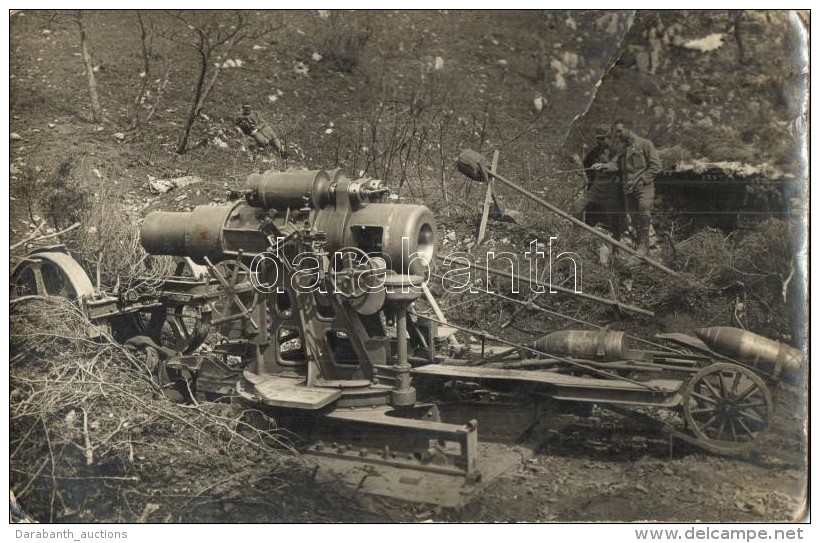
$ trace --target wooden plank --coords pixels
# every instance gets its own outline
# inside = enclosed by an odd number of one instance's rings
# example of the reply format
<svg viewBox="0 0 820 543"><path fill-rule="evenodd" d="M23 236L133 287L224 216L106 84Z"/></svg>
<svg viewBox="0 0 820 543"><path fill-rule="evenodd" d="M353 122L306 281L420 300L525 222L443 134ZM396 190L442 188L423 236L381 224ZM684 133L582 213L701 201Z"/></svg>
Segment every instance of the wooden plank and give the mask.
<svg viewBox="0 0 820 543"><path fill-rule="evenodd" d="M487 189L484 202L479 230L477 238L477 245L480 245L485 237L487 224L491 207L495 203L497 208L498 206L494 192L494 182L495 178L493 176L489 176ZM496 173L499 155L499 151L495 149L493 156L491 168L491 172Z"/></svg>
<svg viewBox="0 0 820 543"><path fill-rule="evenodd" d="M495 177L491 175L488 181L489 186L490 190L490 194L496 209L497 213L501 216L503 216L504 212L502 205L495 192ZM499 159L500 153L498 150L495 150L493 156L491 165L490 172L494 174L497 173L497 167Z"/></svg>

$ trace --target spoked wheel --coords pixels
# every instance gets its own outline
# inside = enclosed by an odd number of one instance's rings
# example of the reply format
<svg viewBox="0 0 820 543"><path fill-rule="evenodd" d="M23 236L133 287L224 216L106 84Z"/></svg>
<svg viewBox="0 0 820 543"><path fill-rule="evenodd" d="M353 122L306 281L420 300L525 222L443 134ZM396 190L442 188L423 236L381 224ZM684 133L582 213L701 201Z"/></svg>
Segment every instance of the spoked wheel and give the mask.
<svg viewBox="0 0 820 543"><path fill-rule="evenodd" d="M17 298L27 296L55 296L75 300L86 297L92 297L94 293L94 287L82 267L68 254L60 252L42 252L29 255L15 267L11 275L10 286L10 298Z"/></svg>
<svg viewBox="0 0 820 543"><path fill-rule="evenodd" d="M131 320L129 330L131 334L148 336L158 344L183 354L190 354L197 350L206 340L211 330L211 304L167 302L161 306L140 311L130 315ZM186 257L177 261L174 271L174 277L195 280L199 280L208 275L207 267L192 263L190 258Z"/></svg>
<svg viewBox="0 0 820 543"><path fill-rule="evenodd" d="M260 324L254 313L258 302L259 292L254 286L255 273L246 265L238 260L227 260L214 266L208 262L208 269L211 274L219 283L217 287L220 297L211 304L213 312L212 325L222 326L222 333L230 339L236 339L244 334L244 329L249 328L255 332L260 330Z"/></svg>
<svg viewBox="0 0 820 543"><path fill-rule="evenodd" d="M211 310L209 305L191 304L156 308L149 311L141 312L133 315L134 327L140 335L147 335L161 345L183 354L191 354L203 344L211 330Z"/></svg>
<svg viewBox="0 0 820 543"><path fill-rule="evenodd" d="M171 353L146 336L137 336L126 341L124 345L140 362L145 370L150 374L152 379L160 388L167 399L179 403L190 401L192 391L186 379L179 370L172 369L167 366L167 361Z"/></svg>
<svg viewBox="0 0 820 543"><path fill-rule="evenodd" d="M727 363L717 363L704 368L692 377L685 389L683 397L684 416L689 429L705 449L721 454L736 454L748 451L757 445L770 426L773 409L771 395L764 381L752 371L739 365Z"/></svg>

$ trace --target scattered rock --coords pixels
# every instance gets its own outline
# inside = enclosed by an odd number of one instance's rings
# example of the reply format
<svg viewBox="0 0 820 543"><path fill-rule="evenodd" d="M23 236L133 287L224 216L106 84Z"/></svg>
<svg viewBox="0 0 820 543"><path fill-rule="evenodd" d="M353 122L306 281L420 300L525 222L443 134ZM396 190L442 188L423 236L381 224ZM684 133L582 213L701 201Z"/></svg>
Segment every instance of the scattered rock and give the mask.
<svg viewBox="0 0 820 543"><path fill-rule="evenodd" d="M149 175L149 189L152 193L161 194L166 193L175 188L181 188L193 184L202 182L201 178L197 176L185 176L173 179L156 179Z"/></svg>
<svg viewBox="0 0 820 543"><path fill-rule="evenodd" d="M707 52L715 50L721 47L723 43L724 34L720 33L715 33L702 38L687 41L681 44L681 47L692 50L696 50L702 52Z"/></svg>
<svg viewBox="0 0 820 543"><path fill-rule="evenodd" d="M323 57L324 56L317 52L313 52L311 56L312 60L316 62L320 62L323 58Z"/></svg>
<svg viewBox="0 0 820 543"><path fill-rule="evenodd" d="M435 57L435 58L433 67L435 71L439 71L443 70L444 66L444 59L439 56Z"/></svg>
<svg viewBox="0 0 820 543"><path fill-rule="evenodd" d="M305 63L301 61L296 61L294 65L293 69L296 74L304 76L307 76L309 72L309 67Z"/></svg>
<svg viewBox="0 0 820 543"><path fill-rule="evenodd" d="M223 68L241 68L245 62L240 59L229 59L225 61L221 64L222 69Z"/></svg>
<svg viewBox="0 0 820 543"><path fill-rule="evenodd" d="M540 113L548 101L539 92L533 100L533 104L536 111Z"/></svg>
<svg viewBox="0 0 820 543"><path fill-rule="evenodd" d="M23 139L19 134L15 132L11 132L10 135L10 140L13 141L22 141Z"/></svg>
<svg viewBox="0 0 820 543"><path fill-rule="evenodd" d="M126 137L124 133L120 132L117 132L113 134L114 139L118 140L119 141L124 141L125 137Z"/></svg>
<svg viewBox="0 0 820 543"><path fill-rule="evenodd" d="M192 175L175 178L171 180L175 187L181 188L193 184L201 183L203 179L198 176Z"/></svg>

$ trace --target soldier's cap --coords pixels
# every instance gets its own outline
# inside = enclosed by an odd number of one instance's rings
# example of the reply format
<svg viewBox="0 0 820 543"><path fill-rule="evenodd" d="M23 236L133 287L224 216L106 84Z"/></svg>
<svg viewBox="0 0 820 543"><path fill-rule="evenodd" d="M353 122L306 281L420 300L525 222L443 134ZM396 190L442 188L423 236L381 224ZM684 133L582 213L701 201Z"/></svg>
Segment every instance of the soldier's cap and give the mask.
<svg viewBox="0 0 820 543"><path fill-rule="evenodd" d="M595 129L595 137L598 138L604 138L609 137L610 133L609 129L605 127L601 126L600 126Z"/></svg>

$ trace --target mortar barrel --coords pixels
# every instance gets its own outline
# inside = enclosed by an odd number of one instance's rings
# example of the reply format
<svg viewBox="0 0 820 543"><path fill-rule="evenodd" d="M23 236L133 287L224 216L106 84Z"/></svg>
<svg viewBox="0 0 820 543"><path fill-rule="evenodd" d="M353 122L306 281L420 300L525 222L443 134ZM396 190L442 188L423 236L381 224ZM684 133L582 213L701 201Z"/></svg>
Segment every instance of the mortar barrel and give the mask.
<svg viewBox="0 0 820 543"><path fill-rule="evenodd" d="M535 349L553 354L582 357L603 358L609 360L624 359L629 348L628 339L625 332L605 330L596 331L578 330L565 330L551 333L536 340L534 344Z"/></svg>
<svg viewBox="0 0 820 543"><path fill-rule="evenodd" d="M732 327L709 327L695 330L695 334L711 349L718 353L737 359L788 383L795 385L801 381L804 373L802 350L748 331Z"/></svg>
<svg viewBox="0 0 820 543"><path fill-rule="evenodd" d="M144 249L150 254L190 257L197 263L203 263L205 256L214 262L229 258L235 258L241 251L247 260L267 248L266 236L259 231L259 222L256 216L257 209L239 201L232 204L217 206L199 206L190 212L154 212L145 217L140 230L140 241Z"/></svg>

